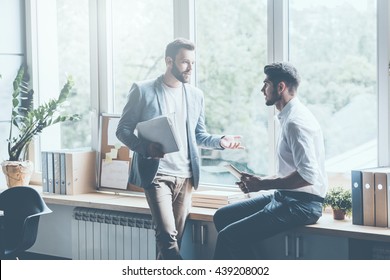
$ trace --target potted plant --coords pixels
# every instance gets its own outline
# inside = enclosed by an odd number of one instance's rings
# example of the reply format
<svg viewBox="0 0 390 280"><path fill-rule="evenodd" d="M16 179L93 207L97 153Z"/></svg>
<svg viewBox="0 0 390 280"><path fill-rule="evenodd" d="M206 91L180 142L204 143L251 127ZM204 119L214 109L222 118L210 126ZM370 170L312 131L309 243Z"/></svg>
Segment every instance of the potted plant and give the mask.
<svg viewBox="0 0 390 280"><path fill-rule="evenodd" d="M331 207L333 211L333 215L334 219L338 220L342 220L347 216L351 216L352 212L352 196L351 191L350 189L338 186L339 187L334 187L329 190L324 199L323 207L326 208L325 207L329 206Z"/></svg>
<svg viewBox="0 0 390 280"><path fill-rule="evenodd" d="M44 128L62 122L80 120L79 114L68 115L60 113L61 107L68 97L74 84L72 78L69 76L57 99L53 99L35 108L33 105L33 97L34 91L29 88L29 77L27 73L25 64L20 66L16 77L13 82L12 105L12 111L9 135L7 140L8 144L8 160L2 162L2 169L6 177L8 187L23 185L28 185L30 180L31 174L33 170L33 163L27 159L27 150L29 145L36 135L40 134Z"/></svg>

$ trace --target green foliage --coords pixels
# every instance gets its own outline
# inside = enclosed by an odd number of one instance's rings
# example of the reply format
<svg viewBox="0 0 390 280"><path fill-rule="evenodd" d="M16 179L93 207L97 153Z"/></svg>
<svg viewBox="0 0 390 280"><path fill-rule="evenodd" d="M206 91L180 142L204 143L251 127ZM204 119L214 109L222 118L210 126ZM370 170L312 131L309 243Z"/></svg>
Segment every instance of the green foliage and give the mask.
<svg viewBox="0 0 390 280"><path fill-rule="evenodd" d="M33 96L34 92L31 88L29 91L29 78L26 71L26 67L22 64L13 83L12 104L12 112L9 138L7 139L8 145L8 153L10 161L24 160L26 156L26 149L35 136L41 133L44 128L61 122L72 121L76 121L80 119L79 114L67 115L60 114L59 111L69 95L73 86L73 81L71 77L68 77L66 82L62 89L58 98L50 100L34 109L33 102Z"/></svg>
<svg viewBox="0 0 390 280"><path fill-rule="evenodd" d="M344 210L346 212L347 216L350 216L352 212L352 199L351 190L343 187L334 187L326 194L323 205L325 207L329 206L333 209L337 210L338 209Z"/></svg>

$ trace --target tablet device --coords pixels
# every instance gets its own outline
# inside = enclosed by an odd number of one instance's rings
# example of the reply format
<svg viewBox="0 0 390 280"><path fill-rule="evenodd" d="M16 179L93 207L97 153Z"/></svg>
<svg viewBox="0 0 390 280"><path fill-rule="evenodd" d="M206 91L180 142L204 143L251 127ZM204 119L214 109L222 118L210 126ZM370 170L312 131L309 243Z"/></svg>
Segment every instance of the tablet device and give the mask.
<svg viewBox="0 0 390 280"><path fill-rule="evenodd" d="M236 167L231 164L227 164L229 165L225 165L225 169L226 167L230 173L238 179L240 180L242 175L241 171L239 171Z"/></svg>
<svg viewBox="0 0 390 280"><path fill-rule="evenodd" d="M154 118L147 121L141 122L137 124L136 129L138 133L138 136L152 142L161 143L164 153L170 153L179 151L178 140L177 141L176 131L172 121L168 116L160 116L155 118Z"/></svg>

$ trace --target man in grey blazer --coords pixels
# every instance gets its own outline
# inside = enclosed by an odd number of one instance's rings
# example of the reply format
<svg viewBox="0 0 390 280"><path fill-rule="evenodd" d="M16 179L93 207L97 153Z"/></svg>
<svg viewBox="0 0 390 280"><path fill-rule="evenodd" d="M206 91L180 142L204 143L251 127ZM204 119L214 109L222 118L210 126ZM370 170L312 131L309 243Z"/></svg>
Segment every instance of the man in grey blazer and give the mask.
<svg viewBox="0 0 390 280"><path fill-rule="evenodd" d="M192 188L198 188L200 172L200 162L198 146L213 149L241 149L240 136L220 135L212 135L207 132L205 124L203 91L189 84L192 69L195 62L195 46L191 41L180 38L168 44L165 53L166 72L156 79L134 83L131 87L127 103L124 108L116 133L117 137L134 152L129 179L129 183L143 188L156 226L156 239L158 250L158 259L181 259L180 250L180 243L186 220L190 209ZM136 125L140 122L152 119L162 115L166 115L171 117L177 132L179 152L164 154L160 144L147 141L139 137L134 133Z"/></svg>

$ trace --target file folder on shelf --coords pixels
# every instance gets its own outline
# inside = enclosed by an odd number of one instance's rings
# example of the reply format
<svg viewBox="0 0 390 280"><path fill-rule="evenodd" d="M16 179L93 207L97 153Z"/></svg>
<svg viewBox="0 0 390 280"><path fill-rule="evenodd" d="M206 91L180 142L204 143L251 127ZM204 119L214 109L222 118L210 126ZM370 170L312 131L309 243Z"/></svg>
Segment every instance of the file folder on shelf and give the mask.
<svg viewBox="0 0 390 280"><path fill-rule="evenodd" d="M48 193L49 192L48 177L48 163L47 152L41 152L42 171L42 190L44 193Z"/></svg>
<svg viewBox="0 0 390 280"><path fill-rule="evenodd" d="M56 194L69 195L87 193L96 189L96 152L94 151L83 149L77 149L73 150L63 149L65 150L48 151L42 152L42 171L43 191Z"/></svg>
<svg viewBox="0 0 390 280"><path fill-rule="evenodd" d="M362 190L363 212L363 225L368 226L375 226L375 210L374 177L374 171L364 170L362 172Z"/></svg>
<svg viewBox="0 0 390 280"><path fill-rule="evenodd" d="M96 151L68 151L64 152L65 162L66 194L71 195L86 193L90 192L96 189Z"/></svg>
<svg viewBox="0 0 390 280"><path fill-rule="evenodd" d="M351 172L352 194L352 223L356 225L363 225L363 207L362 186L362 172L359 170L352 170Z"/></svg>
<svg viewBox="0 0 390 280"><path fill-rule="evenodd" d="M363 220L363 225L370 226L385 227L389 225L389 203L388 194L390 175L390 167L384 166L385 167L380 167L361 170L362 174L362 198Z"/></svg>
<svg viewBox="0 0 390 280"><path fill-rule="evenodd" d="M53 152L53 168L54 176L53 174L54 186L54 193L56 194L60 194L60 153L56 152Z"/></svg>
<svg viewBox="0 0 390 280"><path fill-rule="evenodd" d="M47 152L47 164L48 188L48 192L50 193L54 193L54 167L53 156L53 152Z"/></svg>
<svg viewBox="0 0 390 280"><path fill-rule="evenodd" d="M390 179L388 175L387 179L388 179L387 183L388 183L386 187L387 191L387 205L388 221L388 228L390 228Z"/></svg>
<svg viewBox="0 0 390 280"><path fill-rule="evenodd" d="M375 172L374 176L375 180L375 192L374 190L375 196L375 226L380 227L388 227L388 207L387 188L389 184L390 174L390 169L384 169L383 171L379 171Z"/></svg>
<svg viewBox="0 0 390 280"><path fill-rule="evenodd" d="M63 195L67 194L66 191L66 158L65 153L60 153L60 194L64 194Z"/></svg>

